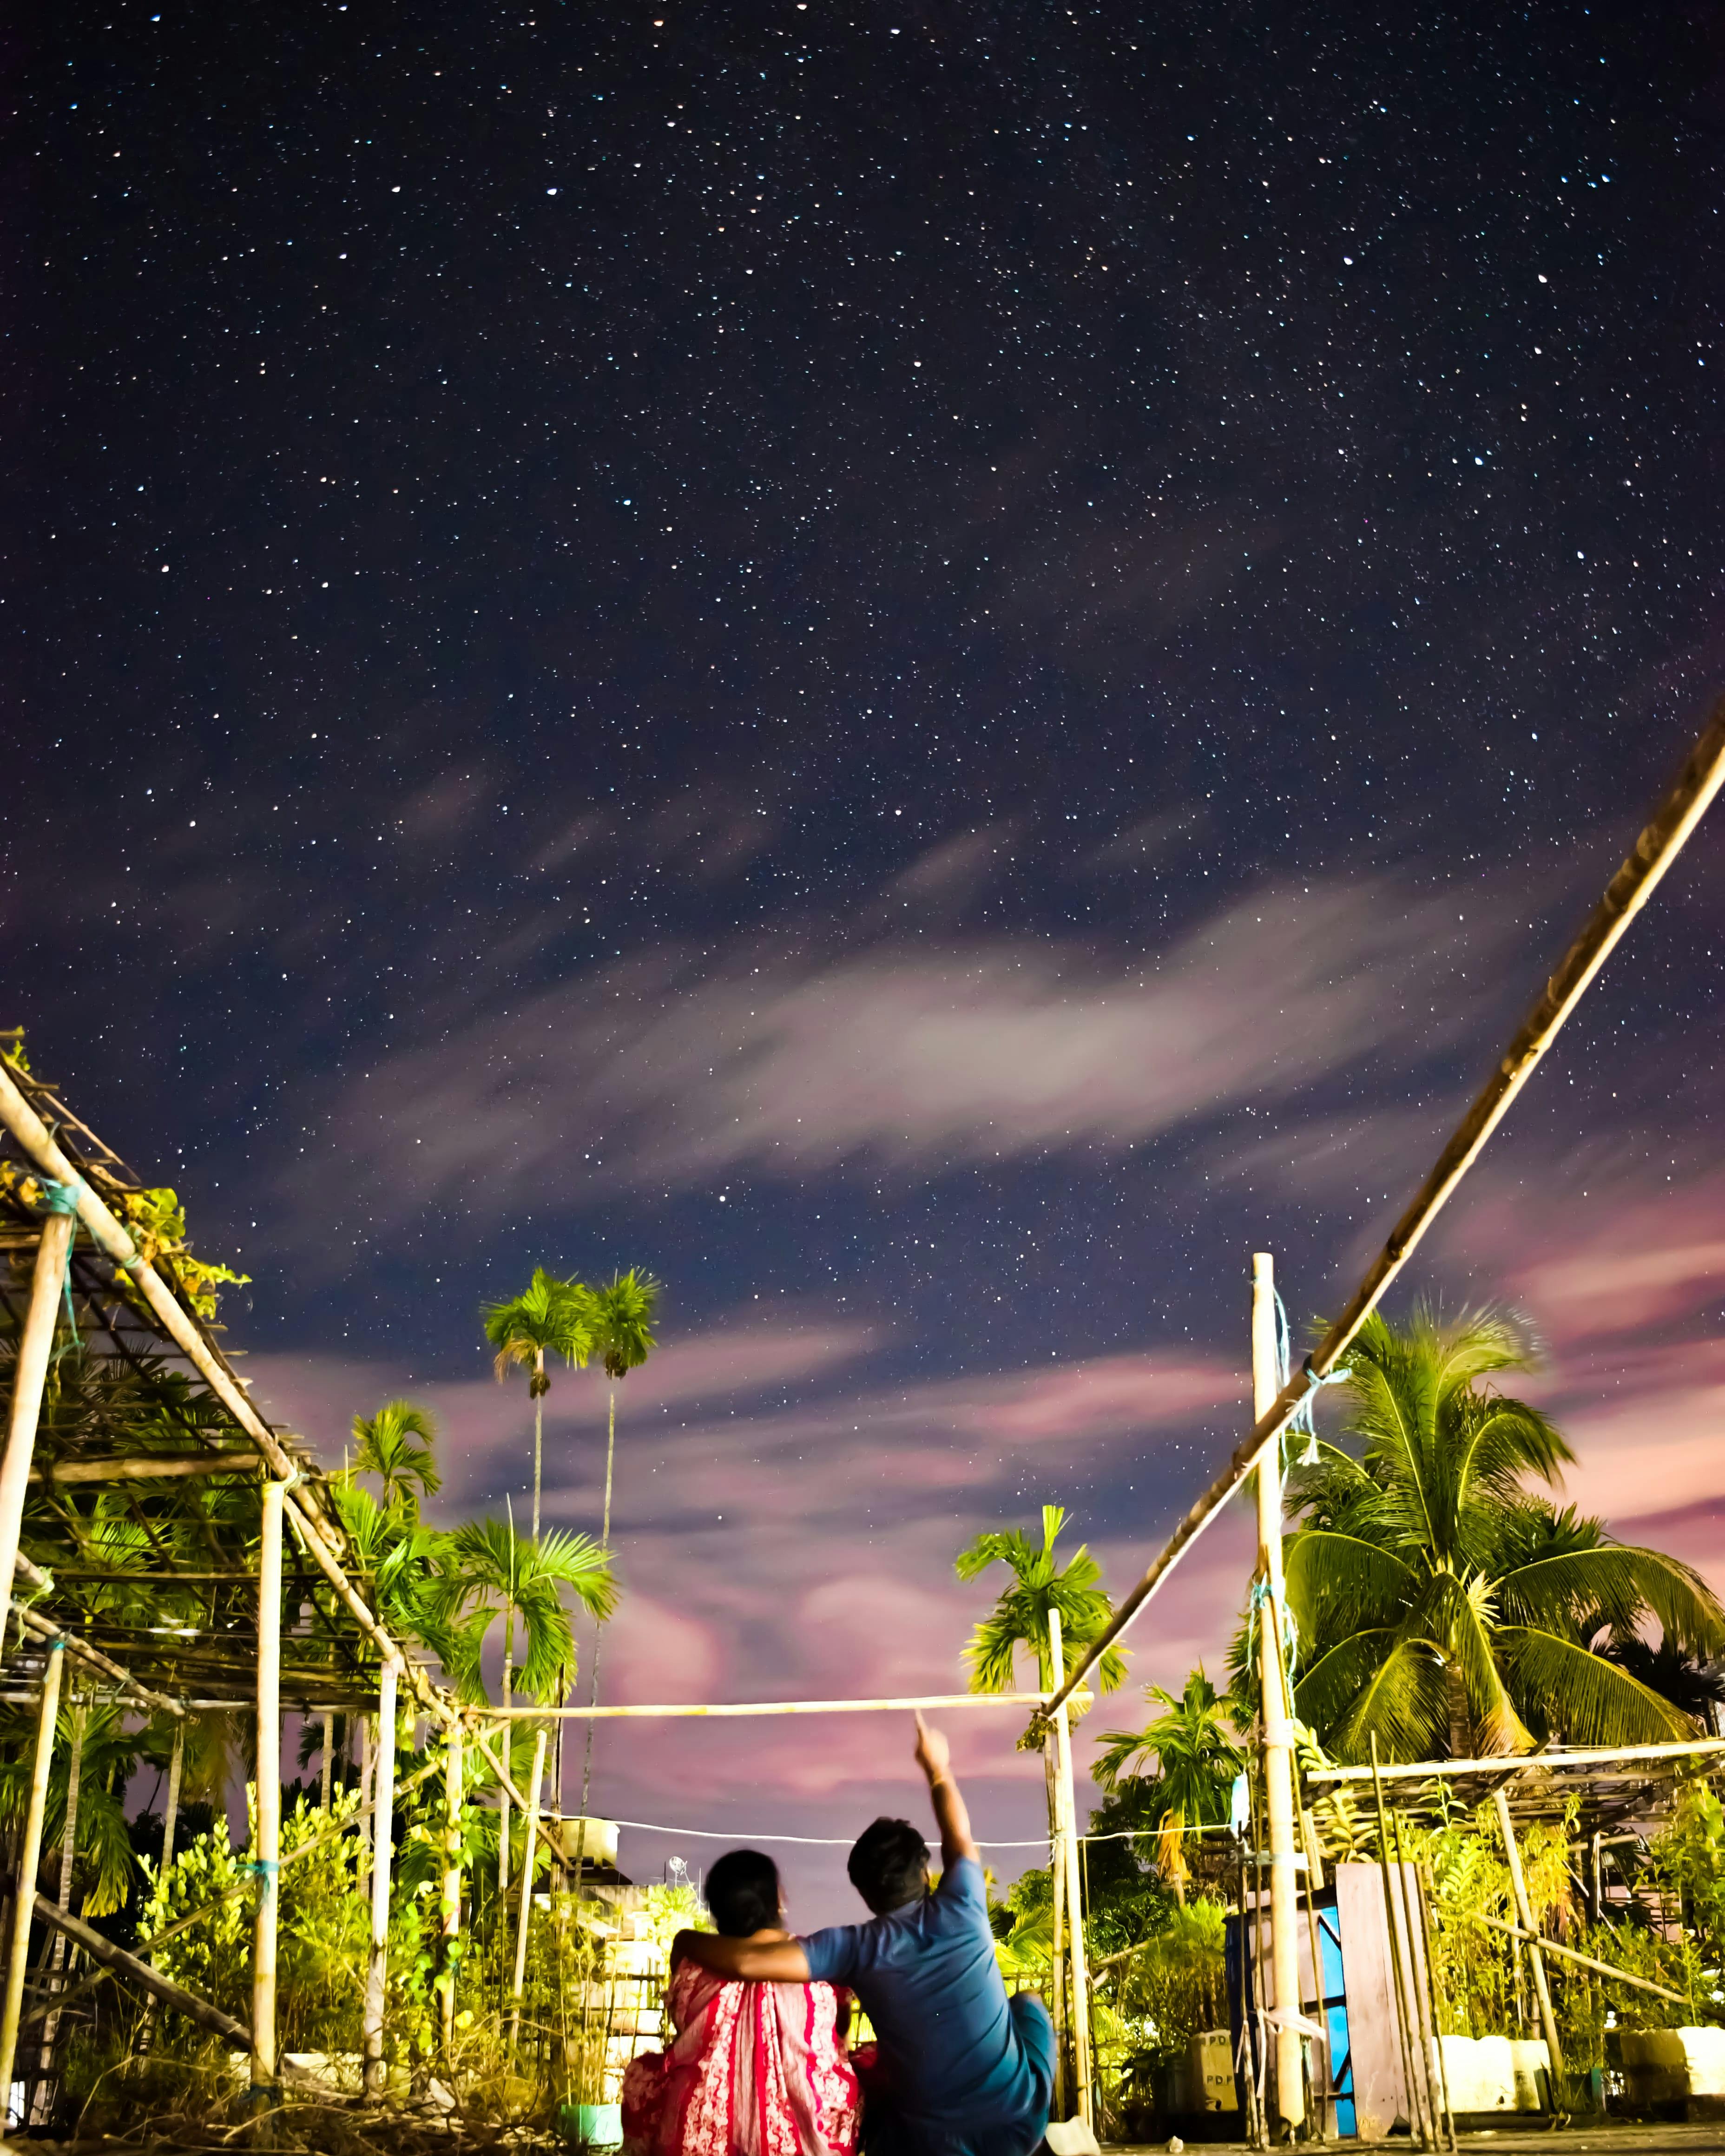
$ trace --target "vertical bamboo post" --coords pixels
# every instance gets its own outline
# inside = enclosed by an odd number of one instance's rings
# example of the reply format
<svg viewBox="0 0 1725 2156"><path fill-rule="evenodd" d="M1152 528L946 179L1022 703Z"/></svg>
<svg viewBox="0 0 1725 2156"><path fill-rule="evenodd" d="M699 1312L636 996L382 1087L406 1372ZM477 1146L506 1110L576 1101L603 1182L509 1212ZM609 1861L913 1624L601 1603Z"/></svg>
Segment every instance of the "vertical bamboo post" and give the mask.
<svg viewBox="0 0 1725 2156"><path fill-rule="evenodd" d="M542 1723L536 1732L525 1820L524 1845L508 2043L512 2051L516 2041L524 1989L528 1938L531 1911L531 1887L534 1872L535 1845L548 1735Z"/></svg>
<svg viewBox="0 0 1725 2156"><path fill-rule="evenodd" d="M64 1662L64 1640L55 1640L49 1645L40 1702L33 1765L14 1895L3 2008L0 2008L0 2133L8 2123L37 1879L39 1869L45 1811Z"/></svg>
<svg viewBox="0 0 1725 2156"><path fill-rule="evenodd" d="M364 2089L367 2101L380 2102L385 2094L384 2018L388 1967L388 1936L393 1841L393 1815L398 1661L386 1659L381 1674L373 1811L374 1837L372 1869L371 1942L363 2011Z"/></svg>
<svg viewBox="0 0 1725 2156"><path fill-rule="evenodd" d="M1088 2127L1093 2123L1086 1971L1076 1836L1075 1792L1068 1710L1063 1702L1054 1717L1055 1784L1057 1792L1056 1860L1064 1880L1068 1948L1068 2000L1077 2114ZM1060 1613L1051 1606L1048 1613L1050 1661L1056 1673L1065 1673Z"/></svg>
<svg viewBox="0 0 1725 2156"><path fill-rule="evenodd" d="M1291 2134L1305 2118L1302 2044L1295 2021L1301 2010L1291 1717L1283 1658L1282 1623L1285 1599L1281 1551L1281 1440L1262 1455L1256 1471L1259 1577L1266 1591L1258 1626L1263 1762L1270 1863L1271 1958L1276 2025L1276 2110L1284 2128ZM1262 1252L1253 1254L1251 1336L1255 1421L1267 1414L1279 1394L1272 1256Z"/></svg>
<svg viewBox="0 0 1725 2156"><path fill-rule="evenodd" d="M331 1796L334 1714L326 1711L321 1717L321 1753L320 1799L321 1808L326 1814L331 1810Z"/></svg>
<svg viewBox="0 0 1725 2156"><path fill-rule="evenodd" d="M460 1930L463 1779L462 1732L459 1722L448 1731L445 1768L445 1866L442 1880L443 1985L440 2004L440 2022L443 2051L447 2063L453 2051L458 1942Z"/></svg>
<svg viewBox="0 0 1725 2156"><path fill-rule="evenodd" d="M271 1477L261 1487L257 1668L255 1817L252 1867L259 1882L254 1923L251 2087L257 2096L273 2090L277 2079L277 1967L281 1784L280 1761L280 1671L285 1483Z"/></svg>
<svg viewBox="0 0 1725 2156"><path fill-rule="evenodd" d="M38 1246L29 1301L16 1357L5 1453L0 1461L0 1650L15 1580L18 1539L42 1400L75 1222L73 1215L54 1213L44 1222Z"/></svg>
<svg viewBox="0 0 1725 2156"><path fill-rule="evenodd" d="M357 1887L362 1901L369 1904L373 1824L369 1810L372 1791L372 1717L363 1713L349 1717L356 1722L359 1792L361 1814L357 1830L358 1842Z"/></svg>
<svg viewBox="0 0 1725 2156"><path fill-rule="evenodd" d="M1525 1945L1543 2032L1548 2051L1550 2067L1550 2099L1554 2112L1559 2106L1559 2078L1564 2071L1563 2062L1548 1987L1543 1957L1537 1943L1538 1935L1527 1892L1521 1857L1505 1791L1501 1784L1493 1795L1520 1923L1528 1937Z"/></svg>
<svg viewBox="0 0 1725 2156"><path fill-rule="evenodd" d="M80 1804L82 1763L88 1726L88 1703L74 1691L57 1898L59 1909L70 1911ZM38 2065L38 2079L31 2115L34 2123L47 2123L49 2077L54 2067L61 2010L56 2002L44 2016ZM68 1956L66 1933L57 1928L46 1960L49 1995L58 2000Z"/></svg>

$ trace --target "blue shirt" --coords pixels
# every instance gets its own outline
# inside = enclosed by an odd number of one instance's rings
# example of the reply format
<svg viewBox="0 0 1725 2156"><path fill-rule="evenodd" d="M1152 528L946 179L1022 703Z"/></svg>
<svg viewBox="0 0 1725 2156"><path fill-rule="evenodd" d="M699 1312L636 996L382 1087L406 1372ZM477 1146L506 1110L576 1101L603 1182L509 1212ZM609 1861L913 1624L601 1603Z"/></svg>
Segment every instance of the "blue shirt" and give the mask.
<svg viewBox="0 0 1725 2156"><path fill-rule="evenodd" d="M968 1858L948 1865L934 1894L865 1924L824 1929L802 1941L812 1978L852 1987L878 2036L881 2070L903 2138L919 2149L941 2149L961 2144L1029 2150L1040 2141L1046 2123L1050 2061L1034 2059L1023 2043L1024 2018L1010 2013L989 1922L982 1867Z"/></svg>

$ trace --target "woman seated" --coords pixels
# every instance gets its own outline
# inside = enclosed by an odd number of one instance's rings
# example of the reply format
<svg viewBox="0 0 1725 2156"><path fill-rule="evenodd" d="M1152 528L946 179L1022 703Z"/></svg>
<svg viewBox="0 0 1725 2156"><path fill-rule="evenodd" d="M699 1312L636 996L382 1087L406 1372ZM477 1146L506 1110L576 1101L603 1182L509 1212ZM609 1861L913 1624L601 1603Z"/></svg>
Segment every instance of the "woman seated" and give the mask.
<svg viewBox="0 0 1725 2156"><path fill-rule="evenodd" d="M685 1958L673 1967L665 2004L675 2037L666 2051L639 2056L627 2068L621 2092L625 2156L854 2156L859 2133L861 2097L845 2044L850 1994L828 1983L754 1983L711 1975ZM716 1929L725 1937L764 1943L786 1941L778 1874L768 1856L741 1849L721 1856L709 1871L704 1893Z"/></svg>

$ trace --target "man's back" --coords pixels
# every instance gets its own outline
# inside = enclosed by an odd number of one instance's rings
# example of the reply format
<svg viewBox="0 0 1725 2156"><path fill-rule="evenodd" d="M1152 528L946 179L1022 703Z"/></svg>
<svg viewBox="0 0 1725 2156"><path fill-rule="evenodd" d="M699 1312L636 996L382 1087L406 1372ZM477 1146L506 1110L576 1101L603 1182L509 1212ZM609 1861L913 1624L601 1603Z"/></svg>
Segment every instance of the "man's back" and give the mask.
<svg viewBox="0 0 1725 2156"><path fill-rule="evenodd" d="M1048 2063L1026 2050L1023 2017L1012 2013L999 1971L980 1864L967 1857L947 1866L936 1892L866 1924L824 1930L802 1942L812 1976L855 1989L879 2040L885 2094L911 2146L926 2148L958 2143L1004 2150L1031 2148L1040 2137L1046 2115Z"/></svg>

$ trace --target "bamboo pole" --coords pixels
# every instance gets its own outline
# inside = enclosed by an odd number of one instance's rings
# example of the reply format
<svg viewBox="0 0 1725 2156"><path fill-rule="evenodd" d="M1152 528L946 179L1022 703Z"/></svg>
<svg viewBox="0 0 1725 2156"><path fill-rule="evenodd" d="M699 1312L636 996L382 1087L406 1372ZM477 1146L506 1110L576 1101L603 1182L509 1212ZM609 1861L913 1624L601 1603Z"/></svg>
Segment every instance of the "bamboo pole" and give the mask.
<svg viewBox="0 0 1725 2156"><path fill-rule="evenodd" d="M51 1643L47 1655L39 1713L35 1751L14 1896L3 2006L0 2008L0 2132L8 2121L32 1922L64 1661L63 1643Z"/></svg>
<svg viewBox="0 0 1725 2156"><path fill-rule="evenodd" d="M1088 1988L1083 1927L1083 1907L1077 1849L1074 1772L1067 1710L1063 1705L1053 1715L1058 1802L1059 1861L1064 1875L1068 1950L1069 2007L1077 2114L1089 2128L1094 2125L1093 2075L1089 2030ZM1048 1613L1051 1671L1058 1673L1064 1667L1060 1611L1050 1605Z"/></svg>
<svg viewBox="0 0 1725 2156"><path fill-rule="evenodd" d="M456 1977L460 1926L463 1781L462 1732L459 1724L449 1732L446 1741L445 1777L445 1866L443 1876L441 1905L443 1945L442 1989L440 1994L440 2026L444 2055L447 2062L454 2046Z"/></svg>
<svg viewBox="0 0 1725 2156"><path fill-rule="evenodd" d="M1498 1755L1467 1758L1383 1764L1380 1769L1382 1779L1449 1779L1463 1774L1495 1771L1513 1776L1529 1768L1568 1768L1661 1761L1702 1754L1725 1753L1725 1739L1698 1739L1613 1748L1579 1748L1563 1752L1545 1748L1517 1758ZM1329 1784L1372 1779L1369 1766L1334 1766L1311 1770L1310 1780Z"/></svg>
<svg viewBox="0 0 1725 2156"><path fill-rule="evenodd" d="M827 1714L1007 1707L1045 1708L1052 1704L1055 1694L1041 1691L910 1696L885 1698L712 1703L673 1703L587 1707L481 1707L467 1711L477 1719L487 1721L626 1718L706 1718L769 1717L798 1714ZM1088 1703L1088 1691L1076 1695L1077 1705Z"/></svg>
<svg viewBox="0 0 1725 2156"><path fill-rule="evenodd" d="M254 1931L250 2080L254 2094L273 2089L278 2080L276 2013L281 1783L280 1768L280 1671L284 1499L283 1483L272 1479L262 1485L259 1575L255 1822L252 1866L259 1886Z"/></svg>
<svg viewBox="0 0 1725 2156"><path fill-rule="evenodd" d="M1292 2019L1300 2013L1291 1711L1281 1649L1285 1590L1282 1569L1281 1440L1262 1452L1256 1471L1258 1577L1267 1598L1259 1613L1258 1645L1263 1767L1270 1860L1269 1892L1273 2004L1278 2016L1275 2042L1276 2106L1281 2126L1291 2136L1305 2122L1303 2041ZM1277 1394L1276 1321L1272 1256L1259 1251L1252 1258L1251 1354L1255 1420L1267 1414Z"/></svg>
<svg viewBox="0 0 1725 2156"><path fill-rule="evenodd" d="M74 1692L56 1905L63 1911L69 1911L76 1854L83 1758L88 1729L88 1704ZM44 2019L39 2055L36 2085L30 2112L33 2123L47 2123L49 2082L54 2066L68 1943L65 1933L56 1930L44 1959L49 2009Z"/></svg>
<svg viewBox="0 0 1725 2156"><path fill-rule="evenodd" d="M1691 2003L1687 1994L1671 1989L1649 1979L1616 1968L1585 1953L1481 1912L1470 1912L1473 1921L1502 1933L1525 1945L1537 1945L1540 1952L1565 1959L1611 1981L1643 1989L1686 2008Z"/></svg>
<svg viewBox="0 0 1725 2156"><path fill-rule="evenodd" d="M534 1874L534 1838L540 1816L540 1804L548 1733L542 1725L536 1732L529 1786L527 1809L524 1815L524 1843L508 2041L511 2052L517 2040L524 1986L532 1897L531 1885Z"/></svg>
<svg viewBox="0 0 1725 2156"><path fill-rule="evenodd" d="M1520 1853L1504 1789L1501 1786L1494 1792L1493 1801L1504 1843L1513 1893L1526 1943L1542 2029L1549 2055L1552 2110L1558 2110L1559 2081L1563 2071L1563 2062L1547 1978L1542 1946L1527 1896Z"/></svg>
<svg viewBox="0 0 1725 2156"><path fill-rule="evenodd" d="M69 1485L131 1480L155 1480L218 1475L256 1476L259 1463L255 1450L235 1451L223 1455L143 1455L66 1460L31 1468L28 1481L50 1485Z"/></svg>
<svg viewBox="0 0 1725 2156"><path fill-rule="evenodd" d="M1420 2041L1426 2098L1435 2147L1442 2148L1446 2131L1450 2148L1454 2148L1454 2126L1449 2111L1438 2026L1435 1984L1426 1937L1415 1918L1422 1916L1423 1902L1418 1873L1405 1860L1399 1815L1390 1815L1394 1860L1394 1881L1408 1949L1410 1983Z"/></svg>
<svg viewBox="0 0 1725 2156"><path fill-rule="evenodd" d="M358 1855L357 1861L357 1885L362 1901L369 1905L374 1804L374 1785L372 1772L372 1717L368 1712L361 1712L351 1717L355 1727L358 1778L362 1804L361 1821L358 1830Z"/></svg>
<svg viewBox="0 0 1725 2156"><path fill-rule="evenodd" d="M147 1706L179 1718L186 1712L181 1703L141 1684L122 1666L39 1611L13 1604L22 1632L40 1643L58 1642L74 1658L111 1681ZM29 1583L46 1589L51 1580L21 1554L18 1557L18 1571Z"/></svg>
<svg viewBox="0 0 1725 2156"><path fill-rule="evenodd" d="M82 1948L93 1959L172 2009L224 2039L230 2045L250 2052L254 2050L253 2035L244 2025L172 1982L146 1962L114 1945L92 1927L39 1892L34 1897L34 1914Z"/></svg>
<svg viewBox="0 0 1725 2156"><path fill-rule="evenodd" d="M5 1451L0 1461L0 1614L9 1608L15 1578L18 1540L43 1395L75 1224L73 1216L54 1213L43 1223L33 1270L30 1296L17 1351Z"/></svg>
<svg viewBox="0 0 1725 2156"><path fill-rule="evenodd" d="M333 1768L334 1716L332 1712L326 1711L321 1715L321 1753L320 1807L326 1814L331 1810Z"/></svg>
<svg viewBox="0 0 1725 2156"><path fill-rule="evenodd" d="M388 1962L388 1940L393 1849L393 1811L398 1664L393 1661L385 1662L381 1673L375 1782L371 1912L371 1941L363 2012L364 2088L367 2102L380 2102L387 2091L383 2045Z"/></svg>
<svg viewBox="0 0 1725 2156"><path fill-rule="evenodd" d="M1725 699L1721 699L1671 787L1552 975L1322 1345L1310 1355L1177 1527L1163 1549L1092 1642L1061 1690L1069 1694L1146 1605L1189 1548L1214 1520L1309 1394L1329 1375L1480 1153L1635 916L1645 906L1725 781Z"/></svg>

